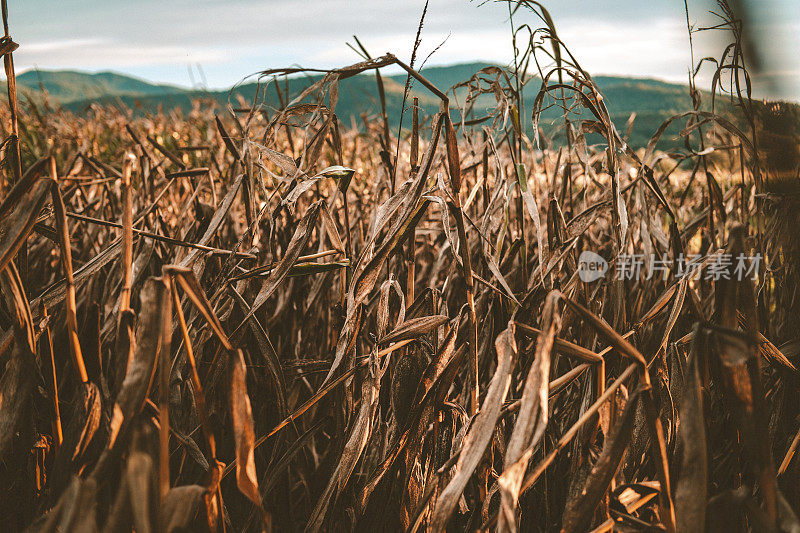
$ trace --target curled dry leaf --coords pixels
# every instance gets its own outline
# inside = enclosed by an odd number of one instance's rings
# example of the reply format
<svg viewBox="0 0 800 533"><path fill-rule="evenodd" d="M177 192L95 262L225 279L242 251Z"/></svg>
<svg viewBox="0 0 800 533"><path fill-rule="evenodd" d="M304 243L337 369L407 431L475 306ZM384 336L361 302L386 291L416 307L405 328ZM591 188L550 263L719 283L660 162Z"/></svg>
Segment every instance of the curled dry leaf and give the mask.
<svg viewBox="0 0 800 533"><path fill-rule="evenodd" d="M236 350L232 355L230 362L230 383L228 391L231 417L231 422L233 427L236 450L236 480L240 491L257 506L261 507L261 497L258 488L254 454L255 442L251 404L246 385L246 368L241 350Z"/></svg>
<svg viewBox="0 0 800 533"><path fill-rule="evenodd" d="M495 341L498 363L480 410L466 435L455 469L455 473L448 485L444 488L436 502L429 526L429 530L436 531L444 530L466 486L482 458L487 447L492 438L510 382L510 373L517 355L513 324L509 325Z"/></svg>
<svg viewBox="0 0 800 533"><path fill-rule="evenodd" d="M534 447L541 439L547 426L548 414L549 378L551 355L555 339L561 327L561 318L558 306L561 296L556 290L547 295L541 321L544 332L537 339L534 359L525 382L518 415L506 449L504 460L504 470L498 481L501 493L501 509L499 517L498 531L516 531L515 511L524 474L528 464L529 456L522 458L526 449Z"/></svg>
<svg viewBox="0 0 800 533"><path fill-rule="evenodd" d="M680 410L680 423L678 434L682 447L681 472L676 485L675 500L678 531L689 531L706 522L707 487L708 479L708 460L705 416L702 383L700 372L700 358L708 354L707 334L696 326L691 351L688 362Z"/></svg>

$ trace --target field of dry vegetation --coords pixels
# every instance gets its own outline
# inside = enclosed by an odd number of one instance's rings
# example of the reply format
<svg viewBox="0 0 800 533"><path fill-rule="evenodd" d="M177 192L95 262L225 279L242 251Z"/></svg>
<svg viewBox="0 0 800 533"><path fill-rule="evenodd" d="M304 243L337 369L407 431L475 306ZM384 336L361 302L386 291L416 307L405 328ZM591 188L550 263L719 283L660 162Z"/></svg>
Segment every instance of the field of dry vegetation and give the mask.
<svg viewBox="0 0 800 533"><path fill-rule="evenodd" d="M734 41L721 59L714 97L736 113L718 116L707 94L690 87L697 106L674 118L685 138L684 149L668 154L651 146L630 147L610 119L601 94L561 40L546 10L534 2L514 3L517 52L509 69L487 68L454 89L433 86L416 70L388 54L330 72L299 95L281 94L282 107L261 105L295 69L265 71L260 78L265 92L225 109L199 100L189 114L168 110L145 117L105 106L75 116L51 104L16 103L10 34L1 41L11 100L1 111L4 182L0 219L0 529L11 531L421 531L699 531L800 531L800 461L794 456L800 437L799 317L796 148L764 126L791 111L785 104L762 105L748 99L740 24L722 0L718 9ZM409 72L401 130L390 129L386 111L348 128L335 115L339 83L352 75L372 75L380 99L382 67ZM763 257L757 278L682 276L689 255L706 271L721 253ZM621 257L632 254L665 256L670 268L618 280ZM606 277L585 283L578 274L579 255L589 249L611 263ZM560 105L565 115L543 135L536 124L543 108ZM415 93L439 97L442 111L427 117L414 104ZM542 86L534 108L526 110L518 96L526 82Z"/></svg>

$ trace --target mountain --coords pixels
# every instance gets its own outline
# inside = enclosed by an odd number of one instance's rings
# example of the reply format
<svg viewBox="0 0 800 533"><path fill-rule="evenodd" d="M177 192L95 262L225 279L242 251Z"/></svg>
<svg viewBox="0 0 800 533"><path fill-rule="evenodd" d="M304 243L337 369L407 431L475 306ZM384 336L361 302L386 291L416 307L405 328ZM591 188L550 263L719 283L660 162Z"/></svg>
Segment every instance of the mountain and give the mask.
<svg viewBox="0 0 800 533"><path fill-rule="evenodd" d="M67 104L111 96L158 96L168 94L179 94L187 91L183 88L167 85L158 85L126 75L110 72L87 73L83 72L63 70L59 71L37 70L31 70L17 76L18 89L38 93L43 87L51 98L62 104Z"/></svg>
<svg viewBox="0 0 800 533"><path fill-rule="evenodd" d="M92 103L123 105L137 112L151 112L161 106L165 109L178 108L189 110L194 99L211 99L223 105L230 103L234 107L248 107L256 94L268 106L277 106L278 96L273 85L265 91L254 82L240 85L231 90L210 91L155 84L129 76L111 72L89 73L73 71L40 71L27 71L17 77L18 88L22 98L40 101L43 87L51 100L74 112L82 112ZM677 113L691 109L691 100L686 86L653 79L609 76L596 76L594 80L601 92L612 118L620 131L624 131L631 113L637 113L629 144L643 147L664 120ZM362 114L372 115L380 111L374 74L367 73L341 81L336 111L342 123L360 125ZM465 63L456 65L426 67L421 72L431 83L443 90L468 79L480 69L491 66L487 63ZM397 128L406 80L405 74L383 75L387 110L392 126ZM439 101L416 82L410 96L418 96L424 113L431 115L439 109ZM321 77L317 76L292 76L280 89L294 95ZM529 115L541 82L531 79L524 91L525 113ZM560 110L550 109L542 114L542 127L549 129L549 123L559 124ZM491 109L496 104L493 95L484 95L476 102L476 109ZM679 131L678 125L664 137L666 145L675 146L669 134ZM463 88L456 92L461 103L467 89ZM411 123L407 114L404 125ZM585 111L581 118L591 118Z"/></svg>

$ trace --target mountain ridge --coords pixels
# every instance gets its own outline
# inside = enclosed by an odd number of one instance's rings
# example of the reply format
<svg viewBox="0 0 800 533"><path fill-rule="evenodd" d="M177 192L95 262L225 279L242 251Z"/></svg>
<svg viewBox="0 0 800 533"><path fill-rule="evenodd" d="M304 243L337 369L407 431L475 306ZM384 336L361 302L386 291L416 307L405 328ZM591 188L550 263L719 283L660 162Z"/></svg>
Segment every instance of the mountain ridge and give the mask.
<svg viewBox="0 0 800 533"><path fill-rule="evenodd" d="M17 76L18 91L22 99L37 102L43 98L42 87L49 98L70 111L81 113L92 104L122 105L137 112L152 112L160 108L190 110L194 99L212 99L221 105L248 106L257 92L258 86L255 82L244 83L231 89L211 90L152 83L140 78L111 71L85 72L74 70L29 70ZM629 140L633 146L643 146L663 121L672 115L692 108L687 85L643 77L599 75L593 78L602 93L613 120L622 131L632 112L638 114ZM380 111L374 74L367 73L341 81L336 112L344 124L359 124L363 114L374 114ZM499 65L483 62L424 67L422 74L432 83L443 90L468 79L481 68ZM397 126L406 78L405 73L383 75L387 106L393 127ZM416 82L410 95L419 97L423 112L431 115L438 110L438 101ZM291 76L287 82L290 93L296 94L320 75L306 76ZM541 85L537 82L531 82L525 88L524 101L527 114ZM263 98L270 105L277 105L277 96L272 88ZM559 115L553 111L543 113L543 124ZM482 98L481 105L494 106L494 99L489 95Z"/></svg>
<svg viewBox="0 0 800 533"><path fill-rule="evenodd" d="M82 87L96 87L105 91L102 96L148 94L207 92L214 93L228 92L231 88L212 88L190 87L173 84L152 82L144 78L112 70L106 70L94 72L77 69L38 69L34 68L19 73L16 78L18 87L35 91L39 91L39 83L43 82L46 90L62 104L93 99L66 89L71 89L70 85L75 84ZM448 88L458 82L465 81L478 70L485 67L502 65L485 62L470 62L426 67L422 71L427 79L442 89ZM654 77L601 74L593 77L596 82L613 81L641 84L651 88L679 88L688 92L688 86L682 83L664 80ZM388 78L404 83L406 74L384 74L384 79ZM56 93L74 94L73 98L57 97ZM254 81L238 85L244 87L254 85ZM128 86L120 90L120 85ZM109 88L108 81L113 85Z"/></svg>

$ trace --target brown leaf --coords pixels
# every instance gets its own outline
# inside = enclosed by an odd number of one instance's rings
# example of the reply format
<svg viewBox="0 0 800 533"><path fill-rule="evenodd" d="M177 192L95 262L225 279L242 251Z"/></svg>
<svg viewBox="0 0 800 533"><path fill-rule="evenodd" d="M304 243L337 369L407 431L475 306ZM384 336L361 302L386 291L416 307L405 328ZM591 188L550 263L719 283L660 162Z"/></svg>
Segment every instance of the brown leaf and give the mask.
<svg viewBox="0 0 800 533"><path fill-rule="evenodd" d="M568 304L571 309L588 321L591 326L619 351L624 355L638 362L646 368L646 362L643 355L621 335L616 331L602 318L593 313L578 303L564 296L564 301Z"/></svg>
<svg viewBox="0 0 800 533"><path fill-rule="evenodd" d="M308 522L306 526L306 531L318 531L323 528L324 521L331 504L335 502L339 495L345 488L355 467L367 444L371 433L372 421L376 411L379 395L381 378L385 370L385 366L381 368L376 360L362 382L361 408L350 430L348 438L337 464L326 487L320 496Z"/></svg>
<svg viewBox="0 0 800 533"><path fill-rule="evenodd" d="M162 279L152 277L146 280L140 294L141 312L136 330L136 346L115 404L111 421L110 447L124 426L129 426L134 417L139 413L151 388L156 366L162 344L161 340L163 315L170 316L171 308L169 290Z"/></svg>
<svg viewBox="0 0 800 533"><path fill-rule="evenodd" d="M254 450L255 442L251 405L246 383L246 368L241 350L235 350L230 361L230 385L228 393L232 423L236 448L236 480L240 491L257 506L261 507L261 500L255 468Z"/></svg>
<svg viewBox="0 0 800 533"><path fill-rule="evenodd" d="M398 325L389 333L380 339L377 343L382 345L418 337L427 334L442 325L448 322L448 317L444 315L435 315L409 319Z"/></svg>
<svg viewBox="0 0 800 533"><path fill-rule="evenodd" d="M219 320L192 270L175 265L163 267L163 271L173 277L179 284L204 318L209 326L217 336L225 348L229 350L232 349L232 345Z"/></svg>
<svg viewBox="0 0 800 533"><path fill-rule="evenodd" d="M171 488L162 503L160 511L160 523L161 531L168 533L176 533L191 530L197 515L207 491L205 487L198 485L186 485Z"/></svg>
<svg viewBox="0 0 800 533"><path fill-rule="evenodd" d="M229 187L227 192L211 219L206 230L197 244L206 246L216 234L219 230L234 201L243 181L244 175L239 175ZM180 266L185 267L191 266L201 253L201 250L195 248L190 251L184 259L180 262Z"/></svg>
<svg viewBox="0 0 800 533"><path fill-rule="evenodd" d="M501 493L501 509L499 517L498 531L516 531L515 511L524 474L527 467L529 456L523 457L525 450L536 445L542 438L548 422L548 404L550 359L555 339L561 327L561 318L558 306L561 294L557 291L552 291L545 301L541 322L545 333L538 336L536 346L534 359L525 382L519 412L507 446L504 458L503 471L498 481Z"/></svg>
<svg viewBox="0 0 800 533"><path fill-rule="evenodd" d="M431 361L425 371L415 396L412 409L406 418L406 427L397 443L378 467L370 480L363 489L358 501L361 508L365 508L371 495L382 479L390 470L401 453L415 436L427 429L430 419L438 408L452 382L467 346L463 345L458 350L454 350L457 327L453 327L444 340L440 349L438 359ZM416 454L409 454L409 460L413 460Z"/></svg>
<svg viewBox="0 0 800 533"><path fill-rule="evenodd" d="M132 508L132 522L136 532L148 533L154 530L152 511L152 506L154 505L155 487L154 466L152 457L148 454L140 451L134 451L128 458L126 465L126 471L125 478Z"/></svg>
<svg viewBox="0 0 800 533"><path fill-rule="evenodd" d="M510 383L510 373L516 358L516 348L513 324L509 325L497 338L495 344L498 360L497 368L491 381L481 408L466 436L455 469L455 473L449 484L445 487L437 500L429 526L429 531L444 531L447 524L467 484L471 478L492 438Z"/></svg>
<svg viewBox="0 0 800 533"><path fill-rule="evenodd" d="M676 485L675 498L677 525L677 531L691 531L699 524L705 524L708 476L706 432L706 427L699 358L707 354L706 334L699 327L695 327L691 353L689 357L680 409L680 425L678 429L678 435L682 446L681 473Z"/></svg>
<svg viewBox="0 0 800 533"><path fill-rule="evenodd" d="M15 336L14 345L11 355L0 378L0 460L7 460L9 451L16 435L19 426L26 416L27 406L34 388L35 367L33 363L34 357L31 352L24 334L19 329Z"/></svg>
<svg viewBox="0 0 800 533"><path fill-rule="evenodd" d="M602 453L592 468L579 496L567 503L562 522L562 532L587 531L591 523L595 510L606 492L629 444L641 389L639 389L630 398L620 418L616 420L611 432L605 440Z"/></svg>
<svg viewBox="0 0 800 533"><path fill-rule="evenodd" d="M32 175L18 182L15 186L7 195L0 207L0 270L4 269L20 248L32 230L38 216L50 192L51 180L44 178L40 178L37 171L32 168Z"/></svg>
<svg viewBox="0 0 800 533"><path fill-rule="evenodd" d="M296 228L283 257L264 282L249 311L242 322L237 328L237 332L247 321L267 300L277 289L299 257L309 240L316 223L320 208L323 204L323 200L318 200L307 209L303 218Z"/></svg>

